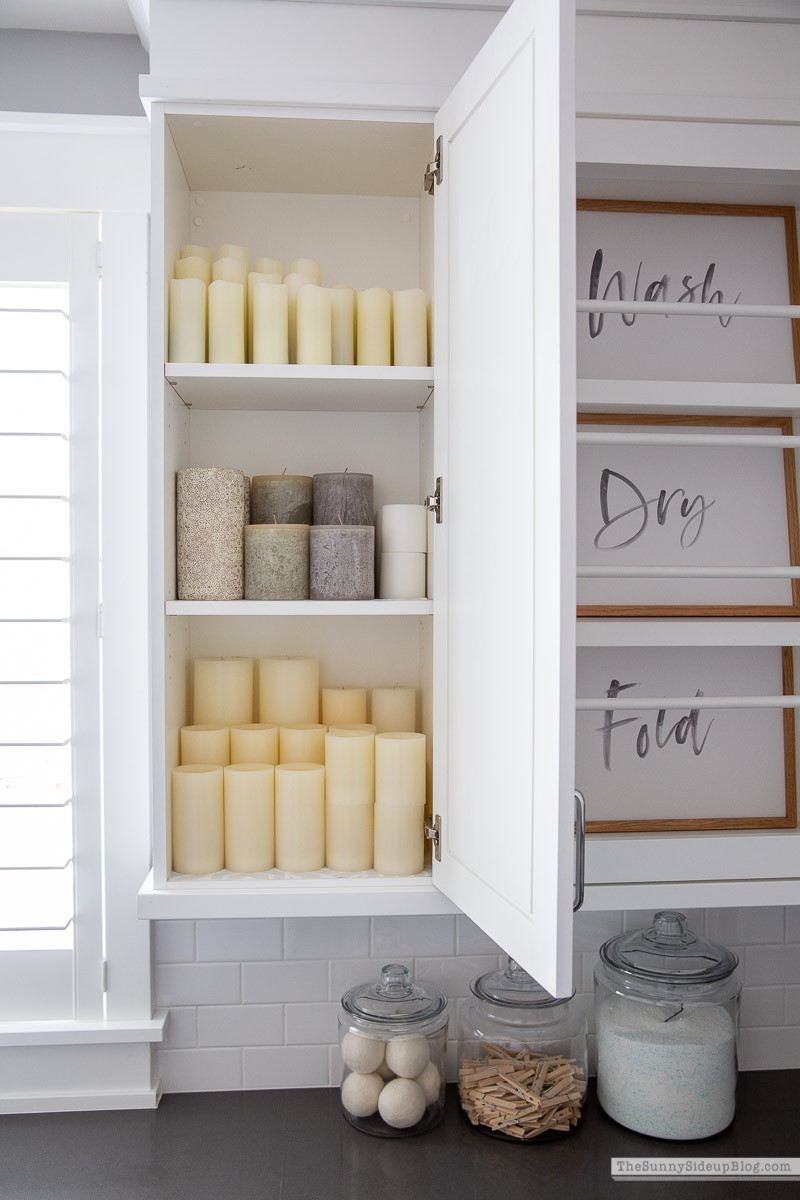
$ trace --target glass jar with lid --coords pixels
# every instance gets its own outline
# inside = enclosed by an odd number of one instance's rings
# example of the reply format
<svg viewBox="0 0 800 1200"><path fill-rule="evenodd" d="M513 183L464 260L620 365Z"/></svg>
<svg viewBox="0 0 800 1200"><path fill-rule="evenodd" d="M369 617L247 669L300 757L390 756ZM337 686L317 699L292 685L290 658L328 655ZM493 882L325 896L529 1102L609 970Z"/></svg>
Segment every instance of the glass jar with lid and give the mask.
<svg viewBox="0 0 800 1200"><path fill-rule="evenodd" d="M568 1134L579 1124L583 1113L587 1084L587 1019L572 997L554 998L510 957L505 968L481 975L471 983L472 997L464 1003L460 1013L458 1042L459 1098L463 1112L474 1126L490 1136L514 1142L543 1141Z"/></svg>
<svg viewBox="0 0 800 1200"><path fill-rule="evenodd" d="M740 984L736 975L738 958L731 950L692 934L682 913L664 910L655 914L652 928L618 935L603 944L595 971L595 1004L598 1060L597 1069L598 1100L608 1115L624 1126L658 1138L684 1140L704 1138L724 1130L734 1117Z"/></svg>
<svg viewBox="0 0 800 1200"><path fill-rule="evenodd" d="M382 968L380 980L354 987L343 996L339 1016L339 1028L342 1065L341 1099L344 1116L355 1128L380 1137L402 1137L421 1133L435 1126L443 1116L445 1097L445 1060L448 1017L446 997L435 987L411 981L408 967L390 963Z"/></svg>

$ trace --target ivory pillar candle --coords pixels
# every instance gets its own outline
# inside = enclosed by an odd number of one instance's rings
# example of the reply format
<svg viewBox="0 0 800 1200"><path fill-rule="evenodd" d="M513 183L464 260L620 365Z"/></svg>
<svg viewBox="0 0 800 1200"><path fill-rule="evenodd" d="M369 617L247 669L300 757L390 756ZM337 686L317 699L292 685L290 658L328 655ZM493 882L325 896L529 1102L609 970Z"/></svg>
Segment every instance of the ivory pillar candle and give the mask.
<svg viewBox="0 0 800 1200"><path fill-rule="evenodd" d="M391 294L386 288L369 288L357 293L357 331L356 344L358 365L391 366Z"/></svg>
<svg viewBox="0 0 800 1200"><path fill-rule="evenodd" d="M240 284L246 289L248 273L248 266L237 258L231 257L217 258L211 265L211 281L225 281Z"/></svg>
<svg viewBox="0 0 800 1200"><path fill-rule="evenodd" d="M249 725L253 718L253 659L241 657L210 657L194 659L193 698L193 714L195 724L238 725Z"/></svg>
<svg viewBox="0 0 800 1200"><path fill-rule="evenodd" d="M253 362L254 306L254 290L257 284L282 284L282 276L252 271L248 273L246 281L247 289L246 311L248 336L247 345L248 362Z"/></svg>
<svg viewBox="0 0 800 1200"><path fill-rule="evenodd" d="M174 871L181 874L197 875L213 873L224 868L223 766L193 764L172 768L172 863Z"/></svg>
<svg viewBox="0 0 800 1200"><path fill-rule="evenodd" d="M254 475L252 482L252 512L253 524L270 524L275 523L287 525L297 524L310 525L312 520L312 511L313 482L312 477L289 475Z"/></svg>
<svg viewBox="0 0 800 1200"><path fill-rule="evenodd" d="M169 362L180 362L205 363L207 355L206 330L207 318L207 285L199 278L186 278L169 280L168 356Z"/></svg>
<svg viewBox="0 0 800 1200"><path fill-rule="evenodd" d="M398 366L428 366L427 295L422 289L416 288L393 292L393 365Z"/></svg>
<svg viewBox="0 0 800 1200"><path fill-rule="evenodd" d="M311 526L310 535L310 596L312 600L368 600L374 598L374 527L350 525Z"/></svg>
<svg viewBox="0 0 800 1200"><path fill-rule="evenodd" d="M325 866L325 768L321 764L293 763L276 766L275 773L276 867L281 870L296 872L315 871Z"/></svg>
<svg viewBox="0 0 800 1200"><path fill-rule="evenodd" d="M336 285L330 290L331 302L332 345L332 363L338 365L353 365L355 361L355 290L348 285Z"/></svg>
<svg viewBox="0 0 800 1200"><path fill-rule="evenodd" d="M321 720L325 725L358 724L366 724L366 688L348 687L322 687L321 694Z"/></svg>
<svg viewBox="0 0 800 1200"><path fill-rule="evenodd" d="M182 247L179 253L179 258L182 259L192 257L200 257L206 260L209 265L213 262L214 254L210 248L194 244L189 244Z"/></svg>
<svg viewBox="0 0 800 1200"><path fill-rule="evenodd" d="M318 473L313 476L313 525L373 526L374 508L373 494L374 480L371 474L345 471L334 473Z"/></svg>
<svg viewBox="0 0 800 1200"><path fill-rule="evenodd" d="M279 741L279 726L270 724L248 723L230 726L230 764L249 763L258 763L276 765L280 762Z"/></svg>
<svg viewBox="0 0 800 1200"><path fill-rule="evenodd" d="M253 292L252 319L252 363L266 363L287 364L289 360L289 291L287 285L278 282L268 283L259 281L254 285Z"/></svg>
<svg viewBox="0 0 800 1200"><path fill-rule="evenodd" d="M329 726L329 732L344 730L346 731L350 730L363 733L370 733L374 735L377 731L376 726L370 723L340 723Z"/></svg>
<svg viewBox="0 0 800 1200"><path fill-rule="evenodd" d="M381 599L406 599L425 598L426 584L426 553L380 553L380 579L379 594Z"/></svg>
<svg viewBox="0 0 800 1200"><path fill-rule="evenodd" d="M426 800L426 737L423 733L394 731L377 734L375 740L376 804L394 808L423 808Z"/></svg>
<svg viewBox="0 0 800 1200"><path fill-rule="evenodd" d="M403 504L383 505L379 510L380 520L380 552L405 553L425 553L427 549L427 535L428 515L427 510L423 505Z"/></svg>
<svg viewBox="0 0 800 1200"><path fill-rule="evenodd" d="M422 871L424 866L424 807L396 807L376 804L374 810L374 869L381 874L393 876L414 875Z"/></svg>
<svg viewBox="0 0 800 1200"><path fill-rule="evenodd" d="M226 766L223 771L224 785L225 868L237 872L254 872L268 870L275 866L275 835L274 766L263 763L247 763Z"/></svg>
<svg viewBox="0 0 800 1200"><path fill-rule="evenodd" d="M309 598L309 525L256 524L245 526L245 600L300 600Z"/></svg>
<svg viewBox="0 0 800 1200"><path fill-rule="evenodd" d="M357 730L333 729L325 733L324 744L326 775L326 795L328 804L359 806L374 803L375 772L374 767L374 734Z"/></svg>
<svg viewBox="0 0 800 1200"><path fill-rule="evenodd" d="M217 249L217 261L227 258L232 258L243 264L248 269L250 261L250 252L248 248L234 244L224 244Z"/></svg>
<svg viewBox="0 0 800 1200"><path fill-rule="evenodd" d="M416 688L395 686L374 688L371 692L371 720L379 733L390 732L416 732L416 717L417 695Z"/></svg>
<svg viewBox="0 0 800 1200"><path fill-rule="evenodd" d="M306 275L315 283L320 287L322 278L322 269L320 264L314 260L307 258L299 258L291 262L289 269L291 273L298 273Z"/></svg>
<svg viewBox="0 0 800 1200"><path fill-rule="evenodd" d="M342 805L326 803L326 867L336 871L363 871L371 869L373 864L374 818L374 805L370 803L359 805Z"/></svg>
<svg viewBox="0 0 800 1200"><path fill-rule="evenodd" d="M332 338L331 295L330 290L312 284L308 284L298 290L297 301L297 363L305 365L330 365L332 361Z"/></svg>
<svg viewBox="0 0 800 1200"><path fill-rule="evenodd" d="M245 289L243 284L216 278L208 287L208 363L245 363Z"/></svg>
<svg viewBox="0 0 800 1200"><path fill-rule="evenodd" d="M275 274L280 275L282 282L285 272L285 264L282 260L277 260L267 257L259 257L254 260L253 266L253 270L257 272L269 275Z"/></svg>
<svg viewBox="0 0 800 1200"><path fill-rule="evenodd" d="M244 586L244 533L246 490L244 473L231 469L194 467L177 471L177 587L179 600L209 600L242 599Z"/></svg>
<svg viewBox="0 0 800 1200"><path fill-rule="evenodd" d="M319 723L319 659L310 657L291 656L260 658L259 668L260 721L279 725Z"/></svg>
<svg viewBox="0 0 800 1200"><path fill-rule="evenodd" d="M180 731L180 755L181 765L198 764L214 764L224 766L230 764L230 735L228 726L202 724L183 727Z"/></svg>
<svg viewBox="0 0 800 1200"><path fill-rule="evenodd" d="M288 290L288 343L289 363L297 363L297 299L300 289L306 285L316 283L315 279L308 275L301 273L291 272L284 277L284 284Z"/></svg>
<svg viewBox="0 0 800 1200"><path fill-rule="evenodd" d="M280 763L294 763L299 762L325 764L325 738L327 726L316 723L299 723L280 726Z"/></svg>
<svg viewBox="0 0 800 1200"><path fill-rule="evenodd" d="M206 258L199 256L190 256L174 261L174 279L196 278L202 280L207 286L211 281L211 267L209 262Z"/></svg>

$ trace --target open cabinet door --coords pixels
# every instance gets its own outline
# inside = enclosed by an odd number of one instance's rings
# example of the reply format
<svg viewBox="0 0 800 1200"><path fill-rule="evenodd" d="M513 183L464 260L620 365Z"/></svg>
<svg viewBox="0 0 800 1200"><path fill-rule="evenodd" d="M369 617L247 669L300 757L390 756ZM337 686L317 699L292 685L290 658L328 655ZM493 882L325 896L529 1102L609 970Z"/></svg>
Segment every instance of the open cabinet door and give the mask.
<svg viewBox="0 0 800 1200"><path fill-rule="evenodd" d="M555 995L571 992L573 849L575 557L574 552L575 320L574 6L561 0L516 0L439 112L434 134L441 139L441 180L435 188L435 474L442 477L441 523L435 526L434 678L437 742L434 751L434 813L441 817L440 854L432 875L439 888Z"/></svg>

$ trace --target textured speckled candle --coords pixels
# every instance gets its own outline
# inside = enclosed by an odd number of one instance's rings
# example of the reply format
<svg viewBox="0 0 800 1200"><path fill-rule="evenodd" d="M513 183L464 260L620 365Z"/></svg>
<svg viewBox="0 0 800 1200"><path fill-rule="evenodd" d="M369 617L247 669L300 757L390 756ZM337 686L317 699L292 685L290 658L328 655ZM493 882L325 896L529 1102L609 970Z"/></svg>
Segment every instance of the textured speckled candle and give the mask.
<svg viewBox="0 0 800 1200"><path fill-rule="evenodd" d="M235 872L253 872L270 870L275 864L274 766L264 763L226 765L224 772L225 868Z"/></svg>
<svg viewBox="0 0 800 1200"><path fill-rule="evenodd" d="M177 572L178 600L219 600L242 599L244 590L244 532L247 491L245 474L233 469L193 467L177 471Z"/></svg>
<svg viewBox="0 0 800 1200"><path fill-rule="evenodd" d="M360 724L366 723L366 688L338 686L340 687L323 687L321 691L321 720L325 725Z"/></svg>
<svg viewBox="0 0 800 1200"><path fill-rule="evenodd" d="M265 763L273 765L279 764L279 727L273 724L244 723L230 726L230 756L231 764L244 763Z"/></svg>
<svg viewBox="0 0 800 1200"><path fill-rule="evenodd" d="M229 728L225 726L205 724L184 726L180 732L180 755L181 765L202 764L228 765L230 761L230 743Z"/></svg>
<svg viewBox="0 0 800 1200"><path fill-rule="evenodd" d="M251 723L253 716L253 660L245 657L210 657L195 659L193 665L193 719L195 724L205 724L230 726Z"/></svg>
<svg viewBox="0 0 800 1200"><path fill-rule="evenodd" d="M257 525L278 523L284 525L310 525L312 521L312 511L313 482L312 477L282 474L254 476L252 480L252 524Z"/></svg>
<svg viewBox="0 0 800 1200"><path fill-rule="evenodd" d="M245 600L300 600L309 598L309 525L256 524L245 527Z"/></svg>
<svg viewBox="0 0 800 1200"><path fill-rule="evenodd" d="M172 821L172 868L177 873L195 875L214 873L224 868L223 766L194 764L176 767L172 771L171 817Z"/></svg>
<svg viewBox="0 0 800 1200"><path fill-rule="evenodd" d="M374 478L371 474L345 471L346 472L319 473L313 476L313 525L373 526L374 518L374 504L373 500Z"/></svg>
<svg viewBox="0 0 800 1200"><path fill-rule="evenodd" d="M319 723L319 662L318 658L295 656L273 656L259 660L260 721L279 725Z"/></svg>
<svg viewBox="0 0 800 1200"><path fill-rule="evenodd" d="M374 526L332 525L328 526L312 526L310 532L310 596L312 600L369 600L374 598Z"/></svg>
<svg viewBox="0 0 800 1200"><path fill-rule="evenodd" d="M391 732L416 732L416 713L417 695L416 688L395 686L373 688L371 692L371 720L378 733Z"/></svg>

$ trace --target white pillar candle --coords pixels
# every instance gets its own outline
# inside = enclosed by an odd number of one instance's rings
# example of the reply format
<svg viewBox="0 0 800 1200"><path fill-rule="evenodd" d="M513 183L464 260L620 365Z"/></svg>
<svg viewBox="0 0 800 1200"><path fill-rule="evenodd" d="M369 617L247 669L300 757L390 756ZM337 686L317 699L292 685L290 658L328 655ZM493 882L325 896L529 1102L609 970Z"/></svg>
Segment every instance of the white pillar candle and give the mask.
<svg viewBox="0 0 800 1200"><path fill-rule="evenodd" d="M289 291L286 284L257 282L253 290L252 323L252 363L262 363L288 364L289 360Z"/></svg>
<svg viewBox="0 0 800 1200"><path fill-rule="evenodd" d="M376 287L357 292L357 365L391 366L391 294L386 288Z"/></svg>
<svg viewBox="0 0 800 1200"><path fill-rule="evenodd" d="M267 257L259 257L254 260L253 267L254 271L268 275L279 274L282 282L285 272L285 264L282 260L277 260Z"/></svg>
<svg viewBox="0 0 800 1200"><path fill-rule="evenodd" d="M282 284L282 277L277 274L269 274L252 271L247 274L246 284L247 288L246 307L248 336L247 341L247 362L253 362L254 297L255 286L260 283L277 284Z"/></svg>
<svg viewBox="0 0 800 1200"><path fill-rule="evenodd" d="M380 520L380 532L379 545L382 552L426 553L427 549L427 536L428 514L424 505L406 504L383 505L379 510Z"/></svg>
<svg viewBox="0 0 800 1200"><path fill-rule="evenodd" d="M213 250L209 248L195 244L187 244L180 249L179 256L180 259L192 257L201 257L211 265L214 257Z"/></svg>
<svg viewBox="0 0 800 1200"><path fill-rule="evenodd" d="M330 365L332 361L332 338L331 295L330 290L311 284L307 284L299 290L297 297L297 363L305 365Z"/></svg>
<svg viewBox="0 0 800 1200"><path fill-rule="evenodd" d="M314 284L316 280L307 274L291 272L285 276L284 283L288 290L288 343L289 363L293 364L297 363L297 299L300 289L308 284Z"/></svg>
<svg viewBox="0 0 800 1200"><path fill-rule="evenodd" d="M172 863L174 871L181 874L198 875L212 873L224 868L223 766L194 764L172 768Z"/></svg>
<svg viewBox="0 0 800 1200"><path fill-rule="evenodd" d="M325 739L327 726L319 723L298 723L280 726L280 763L295 763L299 762L325 764Z"/></svg>
<svg viewBox="0 0 800 1200"><path fill-rule="evenodd" d="M426 293L421 289L416 288L393 292L393 362L395 366L428 366L427 299Z"/></svg>
<svg viewBox="0 0 800 1200"><path fill-rule="evenodd" d="M381 874L395 876L419 874L424 868L424 810L423 806L407 807L396 807L375 804L374 813L374 869Z"/></svg>
<svg viewBox="0 0 800 1200"><path fill-rule="evenodd" d="M376 727L376 732L414 732L417 728L416 719L417 693L415 688L396 686L373 688L371 692L371 720Z"/></svg>
<svg viewBox="0 0 800 1200"><path fill-rule="evenodd" d="M374 820L374 804L350 805L327 804L326 808L325 822L326 828L326 867L336 871L365 871L371 869L373 864Z"/></svg>
<svg viewBox="0 0 800 1200"><path fill-rule="evenodd" d="M335 285L330 291L331 299L332 345L332 363L336 365L353 365L355 361L355 290L348 285Z"/></svg>
<svg viewBox="0 0 800 1200"><path fill-rule="evenodd" d="M180 757L181 765L198 764L214 764L224 766L230 764L230 735L228 726L202 724L183 727L180 732Z"/></svg>
<svg viewBox="0 0 800 1200"><path fill-rule="evenodd" d="M376 804L396 808L424 807L426 799L426 737L423 733L391 731L379 734L375 737Z"/></svg>
<svg viewBox="0 0 800 1200"><path fill-rule="evenodd" d="M240 284L246 288L248 273L247 266L240 260L233 257L225 257L214 261L211 266L211 281L225 281Z"/></svg>
<svg viewBox="0 0 800 1200"><path fill-rule="evenodd" d="M173 362L205 363L207 355L206 330L207 322L207 286L200 278L169 280L168 361Z"/></svg>
<svg viewBox="0 0 800 1200"><path fill-rule="evenodd" d="M227 258L233 258L245 265L249 269L250 257L250 253L249 248L234 244L224 244L218 248L216 258L220 260Z"/></svg>
<svg viewBox="0 0 800 1200"><path fill-rule="evenodd" d="M245 363L245 289L243 284L218 279L210 284L208 291L208 363Z"/></svg>
<svg viewBox="0 0 800 1200"><path fill-rule="evenodd" d="M193 699L193 715L195 724L212 724L228 726L253 723L253 659L241 657L210 657L194 659Z"/></svg>
<svg viewBox="0 0 800 1200"><path fill-rule="evenodd" d="M177 470L176 556L178 600L211 600L242 599L244 584L244 528L248 498L248 481L242 472L234 469L193 467ZM230 723L213 721L204 723Z"/></svg>
<svg viewBox="0 0 800 1200"><path fill-rule="evenodd" d="M211 281L211 265L206 258L199 256L190 256L174 261L174 279L196 278L202 280L207 286Z"/></svg>
<svg viewBox="0 0 800 1200"><path fill-rule="evenodd" d="M325 733L324 744L326 775L326 795L328 804L345 805L363 805L374 803L375 772L374 767L374 734L353 729L334 729Z"/></svg>
<svg viewBox="0 0 800 1200"><path fill-rule="evenodd" d="M366 723L339 723L329 726L329 732L336 730L352 730L358 732L375 734L377 731L375 724Z"/></svg>
<svg viewBox="0 0 800 1200"><path fill-rule="evenodd" d="M244 533L245 541L245 584L244 597L248 600L301 600L309 598L309 526L298 524L273 524L246 525Z"/></svg>
<svg viewBox="0 0 800 1200"><path fill-rule="evenodd" d="M273 656L259 660L260 721L279 725L319 723L319 659L311 657L291 656Z"/></svg>
<svg viewBox="0 0 800 1200"><path fill-rule="evenodd" d="M312 477L282 474L276 475L254 476L252 482L252 524L270 524L275 523L289 525L293 524L310 525L312 521L313 481Z"/></svg>
<svg viewBox="0 0 800 1200"><path fill-rule="evenodd" d="M426 553L381 553L379 573L379 595L381 599L406 599L425 598L426 588Z"/></svg>
<svg viewBox="0 0 800 1200"><path fill-rule="evenodd" d="M275 837L274 766L263 763L248 763L226 766L223 771L224 781L225 868L235 872L254 872L268 870L275 866Z"/></svg>
<svg viewBox="0 0 800 1200"><path fill-rule="evenodd" d="M275 770L276 868L294 873L322 869L325 863L325 816L324 807L325 785L325 769L323 765L304 763L280 764Z"/></svg>
<svg viewBox="0 0 800 1200"><path fill-rule="evenodd" d="M289 269L291 273L300 273L309 276L318 286L321 285L322 275L322 269L320 264L314 260L307 258L299 258L291 262Z"/></svg>
<svg viewBox="0 0 800 1200"><path fill-rule="evenodd" d="M230 727L230 764L249 763L263 763L276 765L280 762L279 749L279 726L270 724L244 723Z"/></svg>
<svg viewBox="0 0 800 1200"><path fill-rule="evenodd" d="M341 686L343 687L323 687L321 693L321 720L325 725L362 723L366 723L366 688Z"/></svg>

